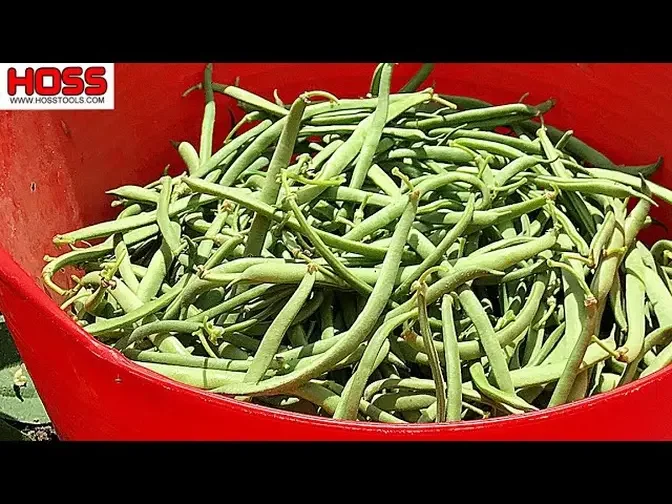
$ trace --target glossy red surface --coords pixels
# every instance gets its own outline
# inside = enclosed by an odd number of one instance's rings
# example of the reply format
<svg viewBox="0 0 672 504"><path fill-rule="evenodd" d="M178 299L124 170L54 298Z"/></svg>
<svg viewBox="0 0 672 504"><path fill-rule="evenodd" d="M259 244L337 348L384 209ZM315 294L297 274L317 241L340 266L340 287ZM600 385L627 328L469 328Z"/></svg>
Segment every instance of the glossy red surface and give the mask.
<svg viewBox="0 0 672 504"><path fill-rule="evenodd" d="M390 426L329 421L245 404L170 382L137 366L95 340L69 320L37 282L45 253L56 255L50 240L54 234L114 216L103 191L124 184L142 184L156 178L168 162L181 171L181 161L168 141L186 139L197 145L203 97L199 92L182 99L181 92L201 79L201 64L122 64L116 66L116 111L0 112L0 306L60 437L67 440L194 440L198 439L353 440L469 440L672 439L672 368L595 399L586 400L553 410L502 419L451 426ZM559 104L546 116L549 123L574 130L576 135L601 149L617 163L641 164L654 161L660 154L672 160L672 64L438 64L434 77L439 92L477 96L495 103L517 101L522 94L529 91L528 104L554 96ZM215 81L230 82L241 75L241 85L271 99L275 87L286 102L307 88L327 89L343 97L365 94L375 64L220 64L215 65ZM219 95L215 141L220 143L230 127L225 98ZM418 66L404 63L396 68L392 88L398 88ZM672 171L664 166L654 179L672 187ZM653 215L671 225L669 208L662 206ZM649 239L662 237L660 227L647 230Z"/></svg>

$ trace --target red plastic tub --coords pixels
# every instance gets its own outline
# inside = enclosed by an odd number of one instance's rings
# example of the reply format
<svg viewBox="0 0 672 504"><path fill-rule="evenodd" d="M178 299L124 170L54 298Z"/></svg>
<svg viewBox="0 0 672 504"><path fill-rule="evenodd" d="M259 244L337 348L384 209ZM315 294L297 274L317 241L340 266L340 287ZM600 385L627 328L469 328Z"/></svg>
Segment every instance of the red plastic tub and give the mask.
<svg viewBox="0 0 672 504"><path fill-rule="evenodd" d="M404 426L341 422L282 412L206 393L167 380L136 365L91 338L63 313L38 282L44 254L57 255L50 241L55 234L115 216L103 192L122 184L143 184L157 178L168 162L179 172L183 165L168 141L186 139L197 145L203 104L200 92L181 99L181 92L202 78L202 64L116 64L116 110L108 111L0 112L0 307L58 433L64 440L290 440L547 440L610 439L653 440L672 439L672 367L605 395L547 411L488 421L475 421L453 426ZM549 123L574 130L576 135L601 149L616 163L641 164L654 161L661 154L672 161L672 65L648 64L438 64L433 79L439 92L477 96L494 103L517 101L523 93L529 92L528 104L555 97L559 103L547 116ZM286 103L306 88L326 89L340 96L361 96L368 88L374 64L219 64L215 65L215 81L230 82L240 75L242 86L270 98L275 87ZM235 105L219 95L215 141L221 142L231 126L226 107ZM398 88L418 66L404 63L395 69L393 88ZM654 180L672 187L672 171L664 166ZM672 226L669 209L662 205L653 216ZM662 238L661 227L649 228L647 239Z"/></svg>

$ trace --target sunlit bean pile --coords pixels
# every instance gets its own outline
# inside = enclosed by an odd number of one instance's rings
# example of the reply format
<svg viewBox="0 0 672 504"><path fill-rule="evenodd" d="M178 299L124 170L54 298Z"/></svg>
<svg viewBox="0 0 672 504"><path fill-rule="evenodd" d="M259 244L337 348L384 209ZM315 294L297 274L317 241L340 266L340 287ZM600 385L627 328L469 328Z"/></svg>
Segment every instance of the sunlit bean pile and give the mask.
<svg viewBox="0 0 672 504"><path fill-rule="evenodd" d="M604 393L660 370L672 362L672 242L663 239L649 247L637 239L640 231L657 223L648 215L654 206L672 203L672 192L648 179L663 163L620 167L573 135L544 124L544 115L557 104L551 99L536 105L517 103L497 105L422 88L434 66L426 63L401 89L390 89L395 64L378 64L363 97L339 97L325 90L308 90L297 97L275 93L267 99L239 86L212 83L213 65L206 65L202 81L184 93L203 93L205 104L199 143L174 142L184 164L178 176L165 175L147 186L127 185L110 190L118 218L56 236L53 243L72 246L59 257L46 257L43 282L63 298L62 307L84 330L145 368L182 383L247 402L338 419L392 423L455 422L528 413ZM243 110L222 145L212 145L216 119L216 94L226 95ZM72 288L58 286L53 276L67 267L75 267Z"/></svg>

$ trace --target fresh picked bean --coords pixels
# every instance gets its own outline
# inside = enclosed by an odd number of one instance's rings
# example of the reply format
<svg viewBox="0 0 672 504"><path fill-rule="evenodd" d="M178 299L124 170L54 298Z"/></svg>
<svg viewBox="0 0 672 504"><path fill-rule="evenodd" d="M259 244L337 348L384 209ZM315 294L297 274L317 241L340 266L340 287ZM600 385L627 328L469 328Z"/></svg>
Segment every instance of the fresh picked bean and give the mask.
<svg viewBox="0 0 672 504"><path fill-rule="evenodd" d="M573 135L546 124L545 114L557 104L551 99L535 106L518 103L495 104L419 88L429 77L435 64L423 64L404 86L395 88L397 65L383 62L374 69L367 98L338 97L326 90L306 90L284 105L282 88L270 100L242 86L213 83L214 65L206 65L200 81L187 92L203 91L202 118L193 128L199 143L175 142L184 172L174 177L165 174L143 187L130 180L106 193L121 210L114 220L95 223L54 236L53 243L70 247L57 257L45 257L42 282L59 297L60 306L82 329L140 367L185 384L269 408L309 411L339 421L390 423L453 423L534 412L602 394L672 366L672 240L646 243L641 232L656 221L648 213L663 203L672 204L672 190L647 179L663 162L622 167ZM220 146L213 145L216 92L234 99L243 113Z"/></svg>

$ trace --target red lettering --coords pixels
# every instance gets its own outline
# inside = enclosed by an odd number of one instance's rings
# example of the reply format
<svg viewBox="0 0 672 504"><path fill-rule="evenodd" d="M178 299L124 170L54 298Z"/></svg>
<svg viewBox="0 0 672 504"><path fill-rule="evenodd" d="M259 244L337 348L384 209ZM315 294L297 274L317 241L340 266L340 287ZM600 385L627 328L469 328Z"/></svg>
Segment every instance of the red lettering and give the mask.
<svg viewBox="0 0 672 504"><path fill-rule="evenodd" d="M82 67L68 67L61 71L54 67L46 67L37 69L27 68L24 75L18 75L16 68L9 68L7 75L7 93L11 96L16 95L18 88L22 87L28 97L35 93L45 96L54 96L60 93L66 96L75 96L84 93L89 96L102 96L108 91L108 84L105 74L105 67L89 67L85 72ZM50 82L45 80L50 78Z"/></svg>
<svg viewBox="0 0 672 504"><path fill-rule="evenodd" d="M17 91L17 87L21 86L25 88L25 94L29 96L33 94L34 90L34 70L31 68L27 68L23 77L18 76L15 68L9 68L7 76L7 91L10 96L14 96Z"/></svg>
<svg viewBox="0 0 672 504"><path fill-rule="evenodd" d="M59 94L61 89L61 71L54 67L45 67L43 68L39 68L35 73L35 89L37 93L41 95L52 96ZM44 82L45 77L51 77L52 81L51 85L46 86Z"/></svg>
<svg viewBox="0 0 672 504"><path fill-rule="evenodd" d="M84 92L90 96L97 96L104 95L107 91L108 87L107 80L104 76L105 74L105 67L90 67L85 72L85 79L88 85Z"/></svg>
<svg viewBox="0 0 672 504"><path fill-rule="evenodd" d="M62 92L65 96L80 95L84 90L84 83L81 77L83 70L81 67L66 67L62 73L62 81L64 85Z"/></svg>

